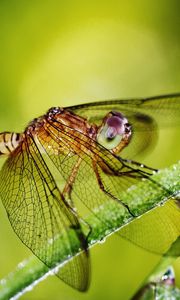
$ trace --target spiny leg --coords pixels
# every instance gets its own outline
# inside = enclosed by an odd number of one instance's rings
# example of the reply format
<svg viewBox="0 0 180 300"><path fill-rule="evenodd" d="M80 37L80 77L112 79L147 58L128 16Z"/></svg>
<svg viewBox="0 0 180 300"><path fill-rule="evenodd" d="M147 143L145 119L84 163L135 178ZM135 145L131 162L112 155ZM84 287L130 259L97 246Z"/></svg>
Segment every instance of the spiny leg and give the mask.
<svg viewBox="0 0 180 300"><path fill-rule="evenodd" d="M82 161L82 159L83 158L79 157L74 165L74 166L70 175L66 182L65 186L62 193L62 197L65 199L67 194L67 199L69 200L71 204L69 205L68 205L70 210L84 225L88 227L89 231L86 238L86 241L88 241L88 239L92 231L92 227L79 215L78 214L74 206L73 201L71 196L73 188L80 165Z"/></svg>
<svg viewBox="0 0 180 300"><path fill-rule="evenodd" d="M159 170L137 162L133 160L127 159L123 159L123 162L130 164L135 165L139 167L139 169L133 169L129 171L128 171L125 173L129 176L127 177L138 178L143 178L148 180L153 183L156 187L156 188L160 188L163 191L167 193L166 196L172 196L172 192L167 188L161 184L157 181L156 181L152 178L151 177L153 174L158 172ZM137 172L137 176L136 177L135 172ZM119 156L118 159L120 159ZM120 174L118 175L121 175L121 172ZM123 171L122 173L123 174Z"/></svg>
<svg viewBox="0 0 180 300"><path fill-rule="evenodd" d="M131 211L128 205L126 204L118 198L116 197L106 190L101 179L96 163L95 159L94 161L93 159L93 167L97 180L99 187L103 192L114 200L119 204L120 204L126 208L129 213L132 217L136 217L135 216Z"/></svg>
<svg viewBox="0 0 180 300"><path fill-rule="evenodd" d="M136 161L129 159L124 159L123 157L123 161L137 166L141 168L144 168L154 172L158 172L158 169L153 168L148 166L144 164L142 164Z"/></svg>
<svg viewBox="0 0 180 300"><path fill-rule="evenodd" d="M73 187L73 185L75 182L76 176L77 174L82 160L81 157L79 157L76 162L69 177L66 182L65 186L62 193L64 197L65 198L66 198L65 196L67 193L68 198L72 203L73 204L71 196L72 191Z"/></svg>

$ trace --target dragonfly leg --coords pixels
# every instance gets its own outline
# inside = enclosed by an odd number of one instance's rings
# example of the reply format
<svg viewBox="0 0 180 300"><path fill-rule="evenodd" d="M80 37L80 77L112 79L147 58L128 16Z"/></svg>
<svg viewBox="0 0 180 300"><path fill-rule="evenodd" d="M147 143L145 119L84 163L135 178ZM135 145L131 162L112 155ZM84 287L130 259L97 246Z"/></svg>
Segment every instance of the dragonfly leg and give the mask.
<svg viewBox="0 0 180 300"><path fill-rule="evenodd" d="M82 237L83 235L82 241L84 241L86 245L88 241L88 239L92 231L92 228L89 223L88 223L80 216L76 210L72 205L72 204L69 203L69 201L67 201L62 193L61 194L61 198L62 198L64 203L65 203L67 207L75 217L78 221L75 225L70 226L72 229L81 230L81 226L80 223L84 224L87 228L88 226L89 231L88 231L87 235L84 235L83 231L82 233Z"/></svg>
<svg viewBox="0 0 180 300"><path fill-rule="evenodd" d="M88 223L79 215L74 207L73 202L71 195L73 187L73 185L75 182L76 176L80 166L82 159L79 157L74 166L72 170L71 174L68 179L63 190L62 195L63 198L66 199L66 194L69 201L70 199L70 203L68 206L71 211L81 222L82 223L87 227L88 227L89 231L86 238L87 241L92 231L92 228L89 223ZM66 201L67 203L67 200Z"/></svg>
<svg viewBox="0 0 180 300"><path fill-rule="evenodd" d="M65 195L67 194L69 200L72 202L71 193L72 193L73 185L75 181L77 173L79 169L79 167L81 163L82 159L79 157L75 164L69 177L70 178L68 178L62 193L65 199Z"/></svg>
<svg viewBox="0 0 180 300"><path fill-rule="evenodd" d="M123 161L137 166L143 169L144 167L144 169L148 169L149 171L158 172L158 169L153 168L146 165L140 163L136 161L129 159L124 159L123 157Z"/></svg>
<svg viewBox="0 0 180 300"><path fill-rule="evenodd" d="M125 207L129 213L132 217L136 217L135 216L131 211L128 205L122 201L118 198L113 195L109 192L108 192L104 186L99 173L96 162L93 159L93 167L97 180L99 187L103 192L114 200L118 203Z"/></svg>
<svg viewBox="0 0 180 300"><path fill-rule="evenodd" d="M73 214L81 223L85 225L85 227L87 227L89 231L88 232L86 236L85 234L85 239L87 244L88 242L89 236L90 236L92 232L92 228L90 224L83 219L72 206L68 205L69 208ZM74 229L74 226L73 227Z"/></svg>

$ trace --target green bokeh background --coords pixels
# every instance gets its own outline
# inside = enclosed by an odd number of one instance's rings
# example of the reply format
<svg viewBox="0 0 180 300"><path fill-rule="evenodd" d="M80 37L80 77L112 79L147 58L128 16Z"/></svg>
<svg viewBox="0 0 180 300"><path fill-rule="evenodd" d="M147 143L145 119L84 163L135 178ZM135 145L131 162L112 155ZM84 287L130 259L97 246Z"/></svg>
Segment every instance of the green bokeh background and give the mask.
<svg viewBox="0 0 180 300"><path fill-rule="evenodd" d="M0 131L21 131L29 120L43 113L51 106L64 106L102 99L143 96L175 92L180 91L180 20L179 16L180 4L179 0L117 1L26 1L0 0ZM55 277L49 278L40 284L31 292L24 295L21 299L63 299L67 300L110 299L129 299L159 260L158 256L148 253L138 248L114 235L105 242L93 248L91 252L92 264L92 283L89 291L85 294L81 294L67 286ZM30 255L30 251L21 243L12 231L3 208L1 204L0 209L0 278L4 277L7 273L14 269L19 262ZM144 161L152 165L165 166L177 161L179 157L180 143L175 136L180 132L172 134L168 133L163 135L155 151ZM174 264L177 278L177 283L180 287L180 260ZM172 139L161 160L162 143L166 148L166 138Z"/></svg>

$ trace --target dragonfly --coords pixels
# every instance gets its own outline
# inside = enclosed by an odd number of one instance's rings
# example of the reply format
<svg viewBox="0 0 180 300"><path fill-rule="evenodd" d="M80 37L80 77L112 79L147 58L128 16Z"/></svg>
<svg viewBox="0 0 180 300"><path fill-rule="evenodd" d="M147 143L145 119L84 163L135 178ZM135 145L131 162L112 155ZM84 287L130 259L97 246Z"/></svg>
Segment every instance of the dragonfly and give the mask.
<svg viewBox="0 0 180 300"><path fill-rule="evenodd" d="M88 103L67 107L52 107L42 116L31 121L22 133L4 132L0 133L0 156L8 156L0 172L0 196L13 229L22 242L49 268L55 267L60 253L68 253L73 257L75 253L73 246L75 242L81 251L72 259L61 267L56 273L63 281L78 290L83 291L88 290L90 278L90 263L87 237L92 233L89 225L89 234L84 234L83 223L88 226L84 220L83 214L86 209L95 213L97 208L109 201L115 202L126 211L130 218L135 218L136 214L131 205L121 198L121 193L133 185L145 179L150 180L155 170L131 159L137 154L144 154L155 145L159 128L167 128L180 125L180 94L172 94L154 97L131 99L111 100ZM61 244L56 242L60 236ZM158 184L152 181L156 189Z"/></svg>

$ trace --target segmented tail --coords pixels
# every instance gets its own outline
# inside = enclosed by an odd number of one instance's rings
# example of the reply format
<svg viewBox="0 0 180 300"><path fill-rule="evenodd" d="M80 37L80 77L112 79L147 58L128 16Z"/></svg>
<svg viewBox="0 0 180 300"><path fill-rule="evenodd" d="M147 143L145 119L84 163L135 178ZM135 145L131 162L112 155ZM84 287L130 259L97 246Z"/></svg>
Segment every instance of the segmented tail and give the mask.
<svg viewBox="0 0 180 300"><path fill-rule="evenodd" d="M2 132L4 133L0 133L0 155L8 155L15 149L16 149L20 142L22 138L22 135L18 133L6 132Z"/></svg>

